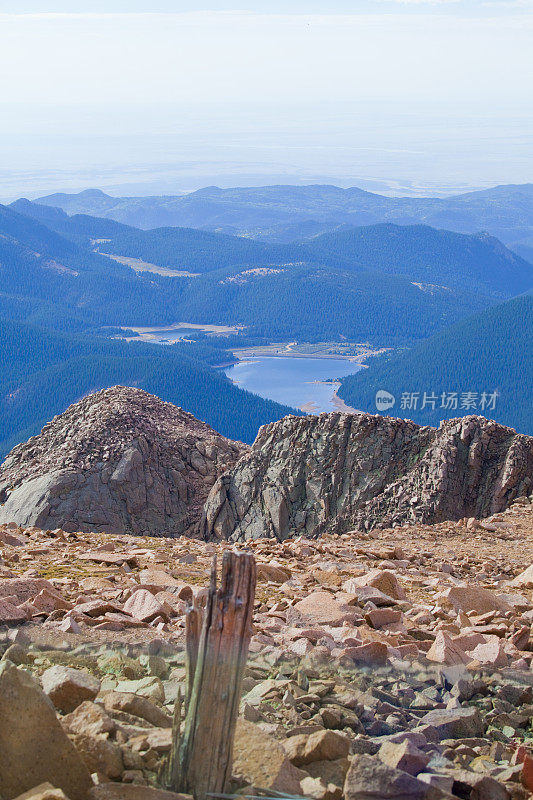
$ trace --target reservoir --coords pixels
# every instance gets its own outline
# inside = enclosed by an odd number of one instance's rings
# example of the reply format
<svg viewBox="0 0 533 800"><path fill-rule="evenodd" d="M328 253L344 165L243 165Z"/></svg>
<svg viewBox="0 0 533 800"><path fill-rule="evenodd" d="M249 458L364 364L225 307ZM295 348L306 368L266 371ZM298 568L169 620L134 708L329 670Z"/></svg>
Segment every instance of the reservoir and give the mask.
<svg viewBox="0 0 533 800"><path fill-rule="evenodd" d="M274 400L280 403L312 413L329 412L342 409L342 402L335 397L335 392L338 388L339 383L324 383L359 371L362 367L359 363L345 359L282 357L259 357L243 361L225 370L226 375L239 387L266 398Z"/></svg>

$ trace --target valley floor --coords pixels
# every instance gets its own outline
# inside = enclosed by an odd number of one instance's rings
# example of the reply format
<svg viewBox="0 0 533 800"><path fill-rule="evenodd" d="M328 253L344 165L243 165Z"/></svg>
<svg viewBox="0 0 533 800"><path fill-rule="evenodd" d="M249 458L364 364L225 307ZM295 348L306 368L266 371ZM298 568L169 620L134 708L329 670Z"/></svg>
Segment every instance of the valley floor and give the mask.
<svg viewBox="0 0 533 800"><path fill-rule="evenodd" d="M231 352L242 361L250 358L267 357L321 358L336 359L348 359L363 365L366 360L372 356L381 354L390 348L382 348L374 347L366 343L334 342L307 343L289 342L274 342L267 345L254 347L234 348Z"/></svg>

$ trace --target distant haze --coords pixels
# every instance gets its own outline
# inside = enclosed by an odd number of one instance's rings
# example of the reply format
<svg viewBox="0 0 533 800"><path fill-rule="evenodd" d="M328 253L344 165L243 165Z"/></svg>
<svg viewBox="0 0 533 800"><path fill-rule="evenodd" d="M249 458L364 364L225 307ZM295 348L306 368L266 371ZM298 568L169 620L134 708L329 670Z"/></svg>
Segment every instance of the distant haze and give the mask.
<svg viewBox="0 0 533 800"><path fill-rule="evenodd" d="M232 12L236 4L212 0L203 11L193 11L193 3L108 0L103 3L5 1L1 12L0 89L3 104L0 137L0 199L96 186L117 194L179 193L214 183L222 186L276 183L329 182L397 194L441 194L504 183L533 181L530 90L533 74L531 48L533 14L529 0L482 1L369 0L326 4L302 1L283 4L249 2Z"/></svg>

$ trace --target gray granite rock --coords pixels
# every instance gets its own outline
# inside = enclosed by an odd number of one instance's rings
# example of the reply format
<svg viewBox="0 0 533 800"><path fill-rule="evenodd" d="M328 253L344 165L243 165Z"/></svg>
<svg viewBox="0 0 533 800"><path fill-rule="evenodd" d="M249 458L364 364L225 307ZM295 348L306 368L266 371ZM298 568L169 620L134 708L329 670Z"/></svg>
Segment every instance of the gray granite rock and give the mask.
<svg viewBox="0 0 533 800"><path fill-rule="evenodd" d="M469 517L484 517L504 509L516 498L531 491L531 476L533 472L533 439L482 417L471 416L446 422L439 428L421 427L410 421L365 414L357 415L333 413L304 417L288 416L261 429L249 453L216 481L206 503L202 531L204 538L228 538L236 541L273 536L280 540L299 535L318 536L325 530L342 533L354 528L368 530L378 526L387 527L401 523L432 523Z"/></svg>
<svg viewBox="0 0 533 800"><path fill-rule="evenodd" d="M116 534L131 533L141 535L195 535L203 504L218 475L233 464L247 449L245 445L228 440L186 412L141 390L123 387L113 387L86 397L47 424L39 435L14 448L0 468L0 523L15 522L23 526L35 526L45 529L61 528L68 531L98 531Z"/></svg>

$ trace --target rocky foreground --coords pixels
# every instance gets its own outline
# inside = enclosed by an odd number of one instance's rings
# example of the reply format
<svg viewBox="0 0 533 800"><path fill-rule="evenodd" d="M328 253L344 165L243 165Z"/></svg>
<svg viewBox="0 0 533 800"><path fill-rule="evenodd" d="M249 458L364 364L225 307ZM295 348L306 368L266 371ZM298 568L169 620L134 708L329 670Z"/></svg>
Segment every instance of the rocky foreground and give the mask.
<svg viewBox="0 0 533 800"><path fill-rule="evenodd" d="M233 792L302 795L316 800L456 797L465 800L522 800L532 793L533 641L530 636L533 613L533 504L522 496L510 508L480 521L473 519L295 540L257 540L246 543L258 562L258 583L251 652L244 684L235 748ZM212 556L231 546L184 539L142 538L10 526L0 527L0 622L4 627L0 673L0 797L10 800L48 781L28 795L43 800L150 800L170 800L177 795L161 794L160 768L169 750L174 701L185 684L184 631L187 602L207 586ZM28 759L19 744L30 730L35 738L34 754Z"/></svg>

